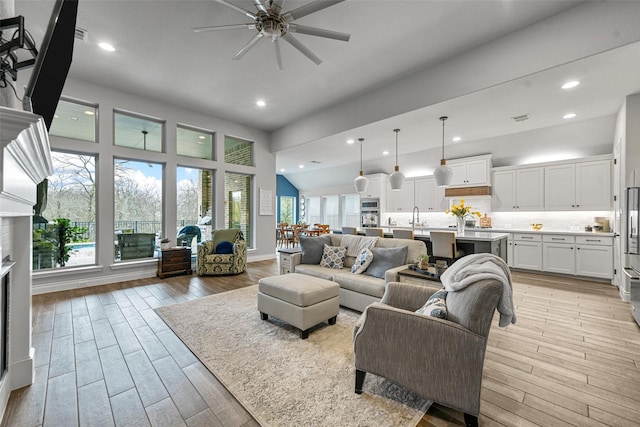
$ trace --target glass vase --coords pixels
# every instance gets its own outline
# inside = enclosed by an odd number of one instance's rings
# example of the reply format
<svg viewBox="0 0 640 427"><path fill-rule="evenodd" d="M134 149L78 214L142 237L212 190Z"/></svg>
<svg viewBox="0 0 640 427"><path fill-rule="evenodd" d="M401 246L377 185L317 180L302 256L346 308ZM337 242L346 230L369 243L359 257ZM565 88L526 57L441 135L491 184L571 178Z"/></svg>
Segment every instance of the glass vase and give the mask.
<svg viewBox="0 0 640 427"><path fill-rule="evenodd" d="M465 221L464 217L456 217L457 233L459 236L464 234L465 226Z"/></svg>

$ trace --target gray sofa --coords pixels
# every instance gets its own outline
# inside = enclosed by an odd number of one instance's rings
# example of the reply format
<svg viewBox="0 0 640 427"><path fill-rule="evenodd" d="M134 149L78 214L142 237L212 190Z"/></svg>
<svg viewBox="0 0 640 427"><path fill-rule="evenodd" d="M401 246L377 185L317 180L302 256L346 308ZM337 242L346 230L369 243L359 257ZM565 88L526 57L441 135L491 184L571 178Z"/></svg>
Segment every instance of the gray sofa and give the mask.
<svg viewBox="0 0 640 427"><path fill-rule="evenodd" d="M362 312L369 304L380 301L385 291L386 283L398 281L398 272L407 268L409 264L414 263L419 255L428 253L424 241L392 238L380 238L375 242L375 247L384 248L395 248L404 246L408 248L406 261L404 265L387 270L383 279L365 274L351 274L351 267L354 263L355 257L346 255L343 269L335 269L323 267L318 264L302 264L302 253L293 254L291 262L292 272L304 274L334 281L340 285L340 305ZM330 234L330 246L341 246L343 235L339 234Z"/></svg>

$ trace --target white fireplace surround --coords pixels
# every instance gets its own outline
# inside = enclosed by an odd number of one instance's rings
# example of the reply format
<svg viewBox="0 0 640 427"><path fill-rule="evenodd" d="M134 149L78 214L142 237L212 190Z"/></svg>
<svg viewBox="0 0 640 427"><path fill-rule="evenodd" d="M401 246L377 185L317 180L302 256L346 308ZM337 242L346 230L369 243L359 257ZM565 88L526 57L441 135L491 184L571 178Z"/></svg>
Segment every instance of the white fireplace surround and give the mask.
<svg viewBox="0 0 640 427"><path fill-rule="evenodd" d="M7 372L0 382L0 418L4 414L9 396L12 390L32 384L34 372L33 357L34 351L31 340L32 326L32 281L31 276L32 254L32 224L33 206L36 201L36 187L39 182L53 173L48 135L43 119L39 116L28 112L0 106L0 228L2 235L0 242L0 272L3 276L10 273L7 353L8 359Z"/></svg>

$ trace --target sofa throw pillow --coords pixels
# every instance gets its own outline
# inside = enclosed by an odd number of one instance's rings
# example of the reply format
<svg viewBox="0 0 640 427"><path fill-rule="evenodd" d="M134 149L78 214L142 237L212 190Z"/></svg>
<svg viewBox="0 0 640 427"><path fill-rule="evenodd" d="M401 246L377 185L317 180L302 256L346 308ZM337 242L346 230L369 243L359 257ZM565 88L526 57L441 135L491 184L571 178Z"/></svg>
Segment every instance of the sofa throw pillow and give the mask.
<svg viewBox="0 0 640 427"><path fill-rule="evenodd" d="M322 257L320 262L320 266L335 269L341 269L344 264L344 260L346 252L346 247L340 247L330 246L326 244L324 246Z"/></svg>
<svg viewBox="0 0 640 427"><path fill-rule="evenodd" d="M324 246L325 244L329 245L331 243L330 236L326 235L327 236L307 237L300 237L299 239L301 250L301 264L313 264L317 265L320 263L323 253Z"/></svg>
<svg viewBox="0 0 640 427"><path fill-rule="evenodd" d="M352 267L351 268L351 273L358 274L365 272L365 271L371 263L373 259L373 253L368 248L364 248L359 254L356 258Z"/></svg>
<svg viewBox="0 0 640 427"><path fill-rule="evenodd" d="M373 259L372 261L364 273L368 275L384 279L385 277L385 272L390 269L404 265L406 261L408 250L408 246L400 246L402 247L390 248L372 247L370 249L373 255Z"/></svg>
<svg viewBox="0 0 640 427"><path fill-rule="evenodd" d="M216 247L215 248L215 253L218 254L232 254L233 252L233 245L232 243L227 241L223 241L223 242L218 243Z"/></svg>
<svg viewBox="0 0 640 427"><path fill-rule="evenodd" d="M441 319L446 319L448 314L446 304L447 293L443 288L430 296L424 305L424 306L417 310L416 309L416 313L421 315L440 318Z"/></svg>

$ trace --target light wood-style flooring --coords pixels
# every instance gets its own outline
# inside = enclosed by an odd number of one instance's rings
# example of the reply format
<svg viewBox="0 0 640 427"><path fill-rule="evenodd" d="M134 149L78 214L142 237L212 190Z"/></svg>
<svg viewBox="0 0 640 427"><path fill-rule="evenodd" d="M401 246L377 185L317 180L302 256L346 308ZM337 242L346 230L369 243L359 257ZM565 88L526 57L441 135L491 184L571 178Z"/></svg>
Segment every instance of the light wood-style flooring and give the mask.
<svg viewBox="0 0 640 427"><path fill-rule="evenodd" d="M230 277L181 276L164 279L153 278L43 295L33 296L33 340L36 370L34 384L12 393L2 424L6 426L157 426L257 426L256 422L190 352L155 313L153 308L255 284L259 278L279 274L276 260L250 263L247 273ZM616 288L607 284L532 274L514 273L514 297L518 319L517 324L499 329L496 320L490 334L484 371L480 424L484 426L640 426L640 329L632 320L629 305L619 299ZM420 423L419 427L461 425L461 413L434 404Z"/></svg>

